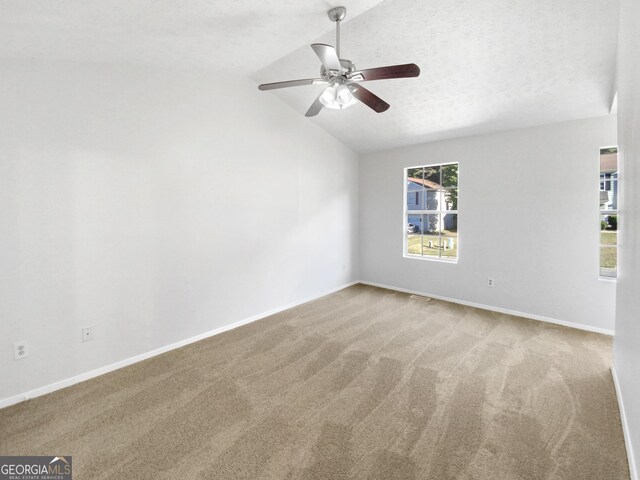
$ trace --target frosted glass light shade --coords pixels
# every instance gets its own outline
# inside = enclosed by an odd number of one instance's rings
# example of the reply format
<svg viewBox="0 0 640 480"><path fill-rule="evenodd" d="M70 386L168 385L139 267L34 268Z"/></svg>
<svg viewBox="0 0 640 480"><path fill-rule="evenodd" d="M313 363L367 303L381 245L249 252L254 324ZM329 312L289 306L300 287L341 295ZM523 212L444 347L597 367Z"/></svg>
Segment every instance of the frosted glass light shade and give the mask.
<svg viewBox="0 0 640 480"><path fill-rule="evenodd" d="M335 84L327 87L320 97L320 101L326 108L335 109L344 109L356 103L356 99L346 84Z"/></svg>

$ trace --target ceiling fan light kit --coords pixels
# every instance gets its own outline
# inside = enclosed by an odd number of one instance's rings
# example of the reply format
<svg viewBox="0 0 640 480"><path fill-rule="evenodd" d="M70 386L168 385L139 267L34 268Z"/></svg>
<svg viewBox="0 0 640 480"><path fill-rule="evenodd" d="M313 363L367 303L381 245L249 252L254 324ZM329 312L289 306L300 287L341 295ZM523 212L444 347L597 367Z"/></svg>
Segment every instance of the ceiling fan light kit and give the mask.
<svg viewBox="0 0 640 480"><path fill-rule="evenodd" d="M340 82L336 80L333 84L329 85L322 93L319 98L324 107L331 109L343 109L353 105L358 102L357 101L350 89L344 82Z"/></svg>
<svg viewBox="0 0 640 480"><path fill-rule="evenodd" d="M327 86L314 102L306 113L307 117L315 116L325 107L331 109L345 109L360 101L378 113L386 111L390 105L359 84L359 82L397 78L417 77L420 73L419 67L414 64L407 64L367 69L358 71L350 60L340 59L340 23L346 16L346 8L341 6L330 9L327 13L329 19L336 24L336 47L324 44L311 44L312 48L322 63L320 70L320 78L315 78L268 83L259 85L259 90L268 90L307 85L326 84Z"/></svg>

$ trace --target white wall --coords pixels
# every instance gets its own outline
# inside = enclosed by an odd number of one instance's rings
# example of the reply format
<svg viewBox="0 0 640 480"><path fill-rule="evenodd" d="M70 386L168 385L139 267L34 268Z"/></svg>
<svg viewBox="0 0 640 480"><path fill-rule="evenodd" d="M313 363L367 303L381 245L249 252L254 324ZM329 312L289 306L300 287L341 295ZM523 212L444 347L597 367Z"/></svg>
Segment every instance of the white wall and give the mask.
<svg viewBox="0 0 640 480"><path fill-rule="evenodd" d="M615 117L605 117L427 144L365 155L360 159L360 276L361 280L549 318L599 329L612 330L614 326L615 284L598 279L598 246L599 224L598 213L599 147L617 144ZM403 257L403 171L405 167L454 161L460 162L459 227L459 262L454 264ZM487 277L495 278L495 288L487 288Z"/></svg>
<svg viewBox="0 0 640 480"><path fill-rule="evenodd" d="M621 6L618 61L618 122L622 186L619 265L619 277L617 294L616 329L614 342L615 368L618 379L619 392L624 408L628 436L627 443L636 453L629 456L635 460L636 467L640 465L640 38L638 31L640 24L640 3L636 0L623 0Z"/></svg>
<svg viewBox="0 0 640 480"><path fill-rule="evenodd" d="M167 70L66 63L4 62L0 64L0 400L57 381L319 294L357 279L357 156L319 128L247 80L223 75L181 74ZM14 362L13 341L28 340L31 357ZM95 341L80 343L82 326L94 326Z"/></svg>

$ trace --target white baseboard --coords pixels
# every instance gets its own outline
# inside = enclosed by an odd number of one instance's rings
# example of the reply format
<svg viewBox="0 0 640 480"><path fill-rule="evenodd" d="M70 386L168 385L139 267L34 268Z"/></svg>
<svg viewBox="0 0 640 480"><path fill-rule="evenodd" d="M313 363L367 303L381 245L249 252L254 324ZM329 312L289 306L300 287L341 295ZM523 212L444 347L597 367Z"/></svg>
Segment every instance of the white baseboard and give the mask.
<svg viewBox="0 0 640 480"><path fill-rule="evenodd" d="M578 329L608 335L613 336L615 331L562 320L555 319L548 317L488 305L447 297L432 294L378 283L361 280L359 283L377 287L401 292L411 294L425 296L441 300L482 309L516 316L555 324Z"/></svg>
<svg viewBox="0 0 640 480"><path fill-rule="evenodd" d="M616 395L618 403L624 438L628 460L631 480L639 480L637 468L635 463L635 459L631 442L629 429L623 401L615 368L611 367L611 371Z"/></svg>
<svg viewBox="0 0 640 480"><path fill-rule="evenodd" d="M212 330L129 358L68 378L13 396L0 400L0 409L33 398L50 393L130 365L155 356L239 327L278 313L330 294L359 283L357 280L315 295L253 316Z"/></svg>

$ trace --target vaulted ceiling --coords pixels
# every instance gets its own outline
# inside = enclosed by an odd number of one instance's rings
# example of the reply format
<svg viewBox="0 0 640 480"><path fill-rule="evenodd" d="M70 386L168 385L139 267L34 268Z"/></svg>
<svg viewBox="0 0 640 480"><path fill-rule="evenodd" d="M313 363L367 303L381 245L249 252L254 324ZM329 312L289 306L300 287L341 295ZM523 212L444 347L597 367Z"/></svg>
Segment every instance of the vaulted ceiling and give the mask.
<svg viewBox="0 0 640 480"><path fill-rule="evenodd" d="M414 62L423 70L419 78L368 82L366 86L392 105L388 111L378 115L360 103L344 111L323 110L315 119L305 119L303 114L322 89L319 85L260 93L277 96L292 107L306 121L315 122L359 153L433 140L608 114L614 93L618 14L618 0L463 0L447 1L423 0L343 0L349 14L342 26L342 57L350 59L360 68ZM0 57L148 64L187 69L228 69L251 77L257 83L318 76L319 62L309 46L313 42L335 43L334 27L324 12L335 4L320 0L238 0L234 1L198 0L184 3L173 0L0 0Z"/></svg>

